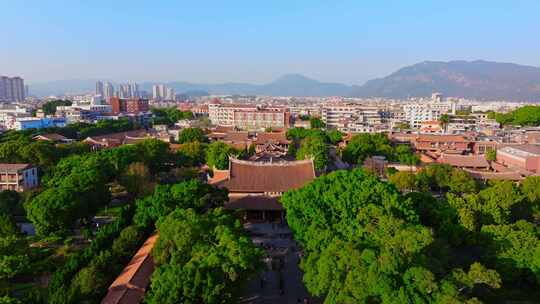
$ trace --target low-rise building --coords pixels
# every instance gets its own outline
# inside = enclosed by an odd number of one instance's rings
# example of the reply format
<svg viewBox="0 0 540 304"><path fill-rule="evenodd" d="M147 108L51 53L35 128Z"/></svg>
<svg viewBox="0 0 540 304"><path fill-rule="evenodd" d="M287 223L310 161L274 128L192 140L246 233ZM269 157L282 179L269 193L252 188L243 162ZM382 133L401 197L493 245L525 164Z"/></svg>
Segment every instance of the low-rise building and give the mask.
<svg viewBox="0 0 540 304"><path fill-rule="evenodd" d="M413 142L414 148L418 151L425 152L429 151L430 152L440 153L444 152L462 154L471 150L472 141L468 140L468 139L461 135L449 135L421 134L416 137Z"/></svg>
<svg viewBox="0 0 540 304"><path fill-rule="evenodd" d="M38 129L56 127L66 127L66 118L44 118L26 117L24 118L16 118L11 128L19 131L23 130L32 129Z"/></svg>
<svg viewBox="0 0 540 304"><path fill-rule="evenodd" d="M481 170L486 170L490 168L490 166L488 162L483 155L465 155L447 154L443 153L436 161L443 164L447 164L453 167L460 168L465 168Z"/></svg>
<svg viewBox="0 0 540 304"><path fill-rule="evenodd" d="M511 168L515 168L519 170L523 170L535 173L540 173L540 145L524 144L526 145L519 145L509 146L503 147L497 150L497 162Z"/></svg>
<svg viewBox="0 0 540 304"><path fill-rule="evenodd" d="M4 163L0 165L0 190L12 190L21 192L38 186L39 182L37 168L29 164L16 164Z"/></svg>

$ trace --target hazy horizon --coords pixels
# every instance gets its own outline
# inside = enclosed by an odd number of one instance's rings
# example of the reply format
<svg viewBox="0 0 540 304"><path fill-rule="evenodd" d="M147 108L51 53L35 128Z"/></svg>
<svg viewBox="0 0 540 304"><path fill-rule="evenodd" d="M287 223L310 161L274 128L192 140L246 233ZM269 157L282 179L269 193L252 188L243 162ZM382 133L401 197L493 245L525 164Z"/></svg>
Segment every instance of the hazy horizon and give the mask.
<svg viewBox="0 0 540 304"><path fill-rule="evenodd" d="M257 84L268 83L285 74L300 74L320 81L361 85L367 80L385 76L403 67L423 61L482 60L540 66L540 41L534 38L540 25L536 14L540 9L540 1L517 1L509 3L501 1L454 1L450 3L384 1L375 3L342 2L338 4L313 1L275 1L268 4L248 1L180 3L173 1L150 3L127 1L76 3L72 1L8 1L0 12L0 26L7 30L0 49L0 74L23 77L29 83L65 80L108 79L118 82L137 81L212 83L237 82Z"/></svg>

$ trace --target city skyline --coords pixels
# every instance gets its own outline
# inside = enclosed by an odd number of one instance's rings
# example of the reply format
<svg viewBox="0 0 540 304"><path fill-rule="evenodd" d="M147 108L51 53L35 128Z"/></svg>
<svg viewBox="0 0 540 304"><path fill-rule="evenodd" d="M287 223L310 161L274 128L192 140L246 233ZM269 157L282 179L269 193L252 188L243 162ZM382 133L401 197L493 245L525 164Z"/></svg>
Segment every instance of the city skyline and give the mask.
<svg viewBox="0 0 540 304"><path fill-rule="evenodd" d="M459 1L448 4L423 1L412 3L358 3L350 1L333 4L300 1L295 3L277 2L263 5L242 1L224 4L215 2L193 3L163 2L151 5L140 3L128 5L124 2L87 4L57 1L44 3L33 1L27 3L10 2L4 5L0 15L0 25L11 29L6 36L8 42L0 47L0 65L5 75L19 75L30 83L67 79L108 79L116 81L185 81L209 83L234 82L266 83L284 74L299 73L322 81L361 85L367 80L383 76L404 66L427 60L473 60L480 59L540 66L540 59L535 55L540 48L540 41L533 39L538 22L535 13L540 7L537 1L521 1L514 3L478 1L473 3ZM20 23L20 15L24 10L25 22Z"/></svg>

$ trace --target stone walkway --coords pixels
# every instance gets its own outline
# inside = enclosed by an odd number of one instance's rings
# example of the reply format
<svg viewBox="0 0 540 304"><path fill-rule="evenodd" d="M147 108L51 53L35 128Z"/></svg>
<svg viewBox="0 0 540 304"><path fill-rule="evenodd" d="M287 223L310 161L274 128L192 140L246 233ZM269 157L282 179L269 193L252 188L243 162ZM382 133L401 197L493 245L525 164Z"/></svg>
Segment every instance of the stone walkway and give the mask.
<svg viewBox="0 0 540 304"><path fill-rule="evenodd" d="M239 303L248 304L261 304L280 303L289 304L308 303L312 304L317 302L310 299L302 280L303 275L298 266L299 260L296 243L290 236L290 232L286 225L257 224L253 224L245 229L251 232L256 232L256 236L252 237L253 242L264 247L267 254L265 261L267 268L258 276L249 282Z"/></svg>

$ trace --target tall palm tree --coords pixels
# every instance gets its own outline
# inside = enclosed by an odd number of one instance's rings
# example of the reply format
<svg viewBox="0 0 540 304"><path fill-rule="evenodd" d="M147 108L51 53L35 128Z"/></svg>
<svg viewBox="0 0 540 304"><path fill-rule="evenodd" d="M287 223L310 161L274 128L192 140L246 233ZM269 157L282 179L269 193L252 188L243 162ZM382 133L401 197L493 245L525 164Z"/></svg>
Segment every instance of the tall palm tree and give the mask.
<svg viewBox="0 0 540 304"><path fill-rule="evenodd" d="M444 130L445 134L447 132L447 128L450 121L450 116L447 114L442 114L439 119L439 122L441 126Z"/></svg>

